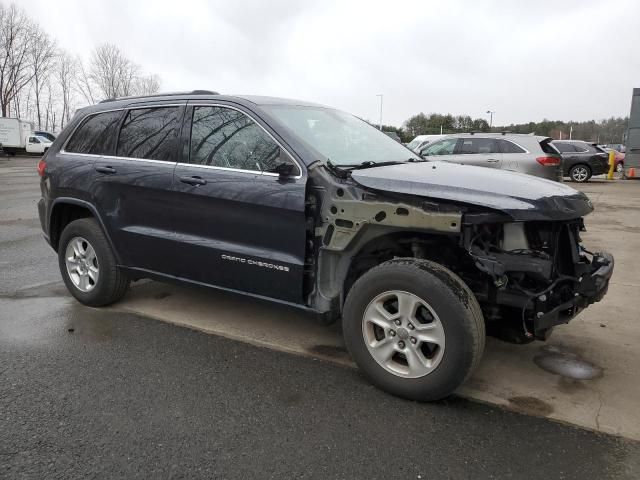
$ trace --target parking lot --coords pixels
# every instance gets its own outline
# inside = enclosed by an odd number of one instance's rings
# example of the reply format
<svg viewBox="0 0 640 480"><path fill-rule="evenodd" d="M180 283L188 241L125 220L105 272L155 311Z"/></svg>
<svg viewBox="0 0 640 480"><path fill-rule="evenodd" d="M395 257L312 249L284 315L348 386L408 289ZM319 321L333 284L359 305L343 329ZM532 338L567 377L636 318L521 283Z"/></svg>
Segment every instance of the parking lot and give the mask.
<svg viewBox="0 0 640 480"><path fill-rule="evenodd" d="M640 182L596 178L579 189L588 194L597 210L586 218L585 242L593 249L610 251L616 257L616 270L607 296L567 325L556 328L549 341L520 346L489 339L482 364L472 379L452 399L432 405L403 401L373 389L353 368L342 342L339 325L323 326L298 311L216 291L172 286L150 281L137 282L122 302L101 311L82 306L70 298L60 279L56 255L42 240L36 209L39 191L34 158L0 159L0 383L0 475L21 473L70 476L94 475L108 471L115 476L142 477L194 469L194 476L242 477L259 468L265 478L302 477L372 478L394 476L407 478L466 477L473 470L475 478L516 478L525 468L532 476L576 478L637 478L640 466L640 419L636 406L640 397L640 329L636 295L639 285L636 262L640 239Z"/></svg>

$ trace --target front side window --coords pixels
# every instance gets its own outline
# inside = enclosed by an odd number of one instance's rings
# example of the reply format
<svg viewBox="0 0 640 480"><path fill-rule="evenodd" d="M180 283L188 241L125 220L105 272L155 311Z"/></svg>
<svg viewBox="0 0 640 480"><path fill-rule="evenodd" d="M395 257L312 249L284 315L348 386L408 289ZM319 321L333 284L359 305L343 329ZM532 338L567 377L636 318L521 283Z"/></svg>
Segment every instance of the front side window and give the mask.
<svg viewBox="0 0 640 480"><path fill-rule="evenodd" d="M423 155L432 156L445 155L449 155L453 154L457 143L459 139L451 138L435 142L427 146L428 147L422 151Z"/></svg>
<svg viewBox="0 0 640 480"><path fill-rule="evenodd" d="M178 128L179 107L160 107L158 108L146 108L130 110L127 114L120 133L116 155L125 157L172 161L175 156L176 139Z"/></svg>
<svg viewBox="0 0 640 480"><path fill-rule="evenodd" d="M461 154L482 154L499 153L499 149L497 143L494 139L486 138L471 138L467 139L463 139L460 151Z"/></svg>
<svg viewBox="0 0 640 480"><path fill-rule="evenodd" d="M108 155L112 153L112 147L117 134L117 130L122 113L122 111L112 111L95 114L86 118L67 143L65 147L66 152L101 155Z"/></svg>
<svg viewBox="0 0 640 480"><path fill-rule="evenodd" d="M29 137L29 143L31 143L36 144L41 142L35 137Z"/></svg>
<svg viewBox="0 0 640 480"><path fill-rule="evenodd" d="M258 125L250 118L242 112L224 107L212 106L194 107L191 133L190 152L190 162L196 164L253 171L275 172L280 163L294 164L286 155L282 155L279 145Z"/></svg>

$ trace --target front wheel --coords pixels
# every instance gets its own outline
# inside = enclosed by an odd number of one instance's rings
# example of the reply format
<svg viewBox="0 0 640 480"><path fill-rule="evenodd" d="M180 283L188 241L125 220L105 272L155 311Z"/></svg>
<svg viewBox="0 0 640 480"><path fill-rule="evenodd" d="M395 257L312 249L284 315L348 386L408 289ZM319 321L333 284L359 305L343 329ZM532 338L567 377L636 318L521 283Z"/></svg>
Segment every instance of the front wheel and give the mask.
<svg viewBox="0 0 640 480"><path fill-rule="evenodd" d="M590 179L591 175L591 169L586 165L579 164L572 167L569 172L569 175L572 181L580 183L586 182Z"/></svg>
<svg viewBox="0 0 640 480"><path fill-rule="evenodd" d="M82 218L69 223L63 230L58 247L59 267L64 281L68 290L77 300L86 305L95 307L104 306L115 302L124 296L129 286L129 279L123 271L117 266L117 262L106 237L97 222L92 218Z"/></svg>
<svg viewBox="0 0 640 480"><path fill-rule="evenodd" d="M354 360L368 379L378 387L393 394L413 400L430 401L448 396L469 377L479 362L484 348L485 338L485 326L479 305L474 295L462 280L451 271L433 262L416 259L396 259L384 263L370 270L357 280L348 294L343 311L343 329L346 345Z"/></svg>

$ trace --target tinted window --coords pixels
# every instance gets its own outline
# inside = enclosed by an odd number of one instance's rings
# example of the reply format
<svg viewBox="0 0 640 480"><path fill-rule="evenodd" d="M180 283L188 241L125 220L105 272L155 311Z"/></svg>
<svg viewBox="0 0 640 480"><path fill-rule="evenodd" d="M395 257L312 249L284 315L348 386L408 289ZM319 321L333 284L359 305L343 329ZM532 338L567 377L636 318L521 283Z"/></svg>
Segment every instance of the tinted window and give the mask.
<svg viewBox="0 0 640 480"><path fill-rule="evenodd" d="M554 142L554 146L562 153L575 153L576 150L572 144L559 142Z"/></svg>
<svg viewBox="0 0 640 480"><path fill-rule="evenodd" d="M280 147L263 129L247 116L241 112L223 107L194 107L191 135L190 158L192 163L245 170L266 171L273 171L279 163L293 163L290 159L280 155Z"/></svg>
<svg viewBox="0 0 640 480"><path fill-rule="evenodd" d="M127 114L121 130L118 143L117 154L119 156L160 160L173 160L175 153L175 142L178 129L178 121L179 107L162 107L130 110Z"/></svg>
<svg viewBox="0 0 640 480"><path fill-rule="evenodd" d="M549 154L556 154L556 155L560 152L557 148L556 144L552 143L550 139L546 139L540 142L540 146L543 152Z"/></svg>
<svg viewBox="0 0 640 480"><path fill-rule="evenodd" d="M440 155L448 155L453 154L456 145L459 139L451 138L453 139L447 139L432 143L425 148L422 152L423 155L433 156Z"/></svg>
<svg viewBox="0 0 640 480"><path fill-rule="evenodd" d="M122 114L121 110L109 112L99 113L88 117L75 132L65 147L65 151L77 153L103 155L107 155L112 153L113 142L117 133L117 128Z"/></svg>
<svg viewBox="0 0 640 480"><path fill-rule="evenodd" d="M484 138L470 138L468 139L463 139L463 140L460 152L462 154L480 154L499 153L498 143L494 139Z"/></svg>
<svg viewBox="0 0 640 480"><path fill-rule="evenodd" d="M503 153L527 153L524 149L510 141L504 140L499 140L499 142L501 149Z"/></svg>

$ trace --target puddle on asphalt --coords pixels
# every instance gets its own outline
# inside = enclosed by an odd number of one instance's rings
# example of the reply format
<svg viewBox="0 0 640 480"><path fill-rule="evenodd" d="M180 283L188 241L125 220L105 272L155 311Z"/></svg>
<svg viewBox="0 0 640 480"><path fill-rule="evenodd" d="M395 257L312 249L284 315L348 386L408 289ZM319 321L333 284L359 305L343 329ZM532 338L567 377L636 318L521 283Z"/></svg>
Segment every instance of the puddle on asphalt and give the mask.
<svg viewBox="0 0 640 480"><path fill-rule="evenodd" d="M556 374L569 379L578 380L589 380L601 377L604 374L602 368L582 358L578 355L573 353L564 351L557 347L549 345L541 348L542 353L534 357L533 361L540 368L551 373Z"/></svg>

